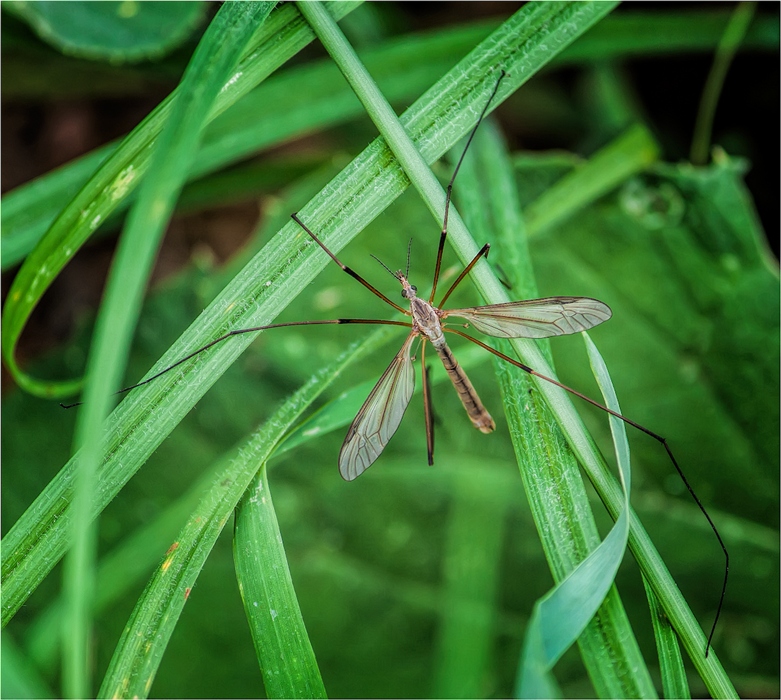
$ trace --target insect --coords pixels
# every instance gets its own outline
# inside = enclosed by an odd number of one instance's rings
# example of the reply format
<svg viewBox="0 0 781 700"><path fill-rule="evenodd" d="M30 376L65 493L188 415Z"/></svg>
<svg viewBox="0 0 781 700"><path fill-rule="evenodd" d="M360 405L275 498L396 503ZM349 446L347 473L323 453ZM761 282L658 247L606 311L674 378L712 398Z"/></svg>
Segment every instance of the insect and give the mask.
<svg viewBox="0 0 781 700"><path fill-rule="evenodd" d="M401 295L409 304L409 310L393 301L341 261L295 213L291 217L340 268L397 311L408 317L410 321L351 318L289 322L233 330L204 345L148 379L116 392L123 393L148 383L215 345L236 335L292 326L338 324L394 325L409 328L408 336L354 418L341 447L338 461L340 474L347 481L353 481L377 460L398 428L412 397L414 386L412 347L416 338L421 340L421 360L428 463L433 464L434 430L429 383L425 359L426 345L430 343L439 357L473 425L484 434L495 430L495 423L446 342L447 333L465 338L526 372L561 388L647 434L662 444L688 490L707 519L721 546L726 560L725 578L715 620L707 643L708 648L724 601L729 565L727 550L713 522L683 474L665 438L575 390L496 350L480 340L460 330L447 326L448 319L457 319L493 338L543 338L572 334L589 329L609 319L613 313L606 304L593 298L561 296L454 309L443 309L444 304L481 258L489 256L489 244L484 245L455 280L436 306L434 302L439 280L447 230L453 184L472 140L494 97L505 74L502 72L471 133L447 186L444 218L438 248L431 292L427 300L418 296L417 288L409 282L409 249L406 270L394 272L382 265L402 285Z"/></svg>
<svg viewBox="0 0 781 700"><path fill-rule="evenodd" d="M395 308L411 318L411 322L393 322L410 328L410 333L357 414L348 431L339 455L339 470L344 479L351 481L365 471L379 456L399 426L414 390L414 373L412 365L411 348L416 337L422 340L421 350L428 459L429 464L433 464L433 424L428 381L425 371L425 347L430 342L438 355L473 425L484 434L495 430L495 424L463 369L459 365L445 338L445 332L455 333L496 352L465 333L444 326L445 318L465 319L478 330L493 337L510 338L540 338L573 333L591 328L611 317L611 311L607 305L597 300L583 297L556 297L448 310L442 310L443 304L480 258L487 255L490 247L486 244L453 283L437 307L433 305L446 235L446 224L441 235L432 290L428 300L418 297L416 287L408 282L409 258L406 272L390 272L402 286L401 296L409 302L409 310L397 305L362 278L357 278L374 293ZM291 217L344 269L355 277L294 213Z"/></svg>

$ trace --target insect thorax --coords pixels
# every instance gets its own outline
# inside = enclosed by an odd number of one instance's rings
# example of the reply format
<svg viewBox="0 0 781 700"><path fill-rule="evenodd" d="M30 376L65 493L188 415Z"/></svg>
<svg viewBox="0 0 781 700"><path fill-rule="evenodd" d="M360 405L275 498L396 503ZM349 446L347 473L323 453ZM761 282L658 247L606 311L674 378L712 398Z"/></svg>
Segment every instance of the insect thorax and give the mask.
<svg viewBox="0 0 781 700"><path fill-rule="evenodd" d="M416 328L436 347L444 341L444 335L442 329L440 318L435 309L428 301L418 298L410 299L410 307L414 322Z"/></svg>

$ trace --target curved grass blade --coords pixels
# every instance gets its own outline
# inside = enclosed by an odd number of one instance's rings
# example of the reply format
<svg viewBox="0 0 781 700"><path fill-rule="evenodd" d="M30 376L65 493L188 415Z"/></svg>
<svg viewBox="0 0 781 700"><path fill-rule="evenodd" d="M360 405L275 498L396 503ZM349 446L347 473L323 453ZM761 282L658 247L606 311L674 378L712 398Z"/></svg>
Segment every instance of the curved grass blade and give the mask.
<svg viewBox="0 0 781 700"><path fill-rule="evenodd" d="M137 603L114 653L100 691L100 697L147 697L155 674L188 596L214 544L237 504L284 434L309 405L353 362L363 356L376 340L373 334L362 343L354 344L329 366L319 371L300 389L281 405L269 419L247 440L222 459L212 488L206 493L171 547ZM279 542L266 542L267 546L281 548L274 556L285 558Z"/></svg>
<svg viewBox="0 0 781 700"><path fill-rule="evenodd" d="M507 420L528 501L554 580L561 581L599 544L599 536L577 463L547 405L528 376L497 359L493 359L502 392ZM498 246L515 295L534 298L538 296L524 235L524 224L509 155L494 125L490 121L482 125L462 166L456 200L470 227L480 238ZM612 589L592 621L577 640L581 656L598 697L649 697L656 693L617 591ZM549 344L544 342L541 349L549 356ZM502 341L503 350L510 351L509 343Z"/></svg>
<svg viewBox="0 0 781 700"><path fill-rule="evenodd" d="M244 48L273 8L274 1L223 5L199 43L180 85L180 96L171 112L171 121L162 132L152 160L152 171L143 186L120 241L96 324L95 335L89 355L83 409L79 412L74 443L79 453L71 528L72 547L65 561L63 590L68 619L63 629L63 683L68 697L90 696L88 653L91 607L94 596L97 529L93 519L95 476L103 457L101 441L104 420L109 413L129 354L129 342L139 314L144 291L158 246L182 186L187 166L195 153L203 125L220 91L235 69Z"/></svg>
<svg viewBox="0 0 781 700"><path fill-rule="evenodd" d="M262 674L267 698L327 698L320 673L296 597L269 488L265 462L236 509L233 546L235 567L240 590Z"/></svg>
<svg viewBox="0 0 781 700"><path fill-rule="evenodd" d="M629 495L631 488L631 470L625 424L615 416L609 416L619 471L624 493L624 507L607 536L564 580L536 603L526 631L519 672L517 696L525 698L555 697L559 695L552 674L552 668L558 660L575 641L598 610L611 587L627 546L629 530ZM620 414L620 408L605 364L586 332L582 334L586 343L593 372L608 407Z"/></svg>
<svg viewBox="0 0 781 700"><path fill-rule="evenodd" d="M728 70L752 22L757 6L756 2L744 2L736 5L729 22L717 47L712 66L702 93L694 129L690 151L690 161L695 165L706 165L708 157L714 116L718 102Z"/></svg>
<svg viewBox="0 0 781 700"><path fill-rule="evenodd" d="M169 118L179 93L175 90L125 139L63 210L22 266L9 291L2 318L2 352L5 363L19 385L35 395L51 398L69 396L80 391L82 379L60 382L44 382L28 375L17 365L14 353L17 342L32 311L57 274L96 229L136 187L148 169L155 150L155 142ZM253 37L236 71L224 84L207 117L210 121L244 95L311 40L311 32L292 7L282 7ZM355 3L337 3L334 12L341 16L355 7Z"/></svg>

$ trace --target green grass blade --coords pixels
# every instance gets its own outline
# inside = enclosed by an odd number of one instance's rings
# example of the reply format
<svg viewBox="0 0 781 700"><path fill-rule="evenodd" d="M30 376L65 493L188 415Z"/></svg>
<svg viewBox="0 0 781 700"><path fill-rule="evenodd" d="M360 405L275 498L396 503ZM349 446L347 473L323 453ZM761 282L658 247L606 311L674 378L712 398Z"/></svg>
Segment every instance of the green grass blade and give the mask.
<svg viewBox="0 0 781 700"><path fill-rule="evenodd" d="M569 449L547 406L527 375L497 359L495 367L502 391L509 428L529 504L555 581L560 582L599 545L599 536L575 457ZM510 160L500 137L489 121L478 131L460 172L457 203L473 232L492 243L513 288L513 295L519 298L539 297L524 236L524 226ZM579 637L578 643L583 661L599 697L645 697L654 695L654 687L616 590L611 590L593 620ZM547 356L550 344L541 343ZM509 343L503 343L505 353L510 350Z"/></svg>
<svg viewBox="0 0 781 700"><path fill-rule="evenodd" d="M666 14L637 11L618 13L609 17L594 28L583 41L578 41L562 53L559 61L563 64L579 63L589 60L611 61L641 56L661 56L682 52L713 51L722 37L732 15L732 9L715 9L711 7L704 11L689 11L678 7ZM771 16L757 18L749 28L743 45L757 50L772 51L777 50L779 39L778 22Z"/></svg>
<svg viewBox="0 0 781 700"><path fill-rule="evenodd" d="M262 673L267 696L271 698L323 698L327 696L297 600L269 488L265 464L244 495L236 510L234 534L234 559L239 587Z"/></svg>
<svg viewBox="0 0 781 700"><path fill-rule="evenodd" d="M658 159L659 149L651 133L643 125L636 125L626 130L622 135L596 153L582 165L563 177L524 209L527 233L530 237L541 233L573 215L596 199L610 192L634 174L644 170Z"/></svg>
<svg viewBox="0 0 781 700"><path fill-rule="evenodd" d="M108 144L85 155L5 194L2 198L2 229L0 233L2 244L2 271L7 270L20 263L34 248L60 212L116 148L116 144Z"/></svg>
<svg viewBox="0 0 781 700"><path fill-rule="evenodd" d="M54 398L74 395L81 387L81 379L61 382L43 382L24 373L16 362L14 354L17 341L33 309L58 273L97 228L137 186L148 169L155 150L154 144L171 114L177 95L175 90L122 143L63 210L25 262L13 282L3 311L2 328L2 348L4 361L17 382L28 391L40 396ZM219 93L207 118L213 119L244 95L311 40L311 33L292 7L283 7L255 35L235 73L229 79ZM351 3L337 3L335 10L340 16L356 6Z"/></svg>
<svg viewBox="0 0 781 700"><path fill-rule="evenodd" d="M631 488L631 472L625 424L614 416L610 416L611 431L624 493L624 508L604 540L559 584L536 603L526 631L519 675L517 695L524 698L553 697L559 695L552 673L553 666L580 635L607 596L626 550L629 530L629 495ZM588 335L584 334L592 369L607 406L619 414L620 408L605 364Z"/></svg>
<svg viewBox="0 0 781 700"><path fill-rule="evenodd" d="M677 636L658 599L644 577L643 578L644 586L649 603L661 674L663 697L668 698L679 698L683 700L691 698L691 695L681 654Z"/></svg>
<svg viewBox="0 0 781 700"><path fill-rule="evenodd" d="M67 697L84 697L91 694L88 667L88 642L95 586L96 526L92 518L96 474L102 458L101 441L104 420L109 412L127 360L129 345L157 248L184 182L187 165L194 155L203 126L218 94L235 69L246 45L273 8L274 2L223 6L205 33L186 71L180 86L180 97L172 109L171 122L163 131L152 160L152 170L142 188L121 240L109 278L104 301L98 316L94 340L89 356L83 408L77 419L75 444L80 453L76 478L72 527L72 548L65 561L63 590L66 609L66 623L63 629L63 681Z"/></svg>
<svg viewBox="0 0 781 700"><path fill-rule="evenodd" d="M108 420L105 442L107 456L99 473L94 514L102 510L197 401L253 340L249 333L217 346L200 358L127 395ZM473 124L485 98L474 87L486 83L486 68L497 63L518 68L504 80L503 98L549 60L552 53L527 23L528 12L541 13L541 7L531 6L512 17L427 92L401 118L429 163L436 159L466 133ZM149 372L150 376L231 329L270 324L288 303L328 264L328 258L290 221L230 283ZM336 253L408 187L408 181L383 144L378 138L298 213ZM52 481L3 539L3 623L7 622L64 553L67 540L65 533L70 518L73 459ZM558 6L564 26L579 6Z"/></svg>
<svg viewBox="0 0 781 700"><path fill-rule="evenodd" d="M375 337L371 336L359 344L354 344L331 365L319 371L281 406L252 436L221 460L213 487L206 493L171 547L137 603L114 653L100 691L100 697L146 697L168 642L191 590L216 540L239 501L284 434L321 392L353 362L359 358L377 342Z"/></svg>
<svg viewBox="0 0 781 700"><path fill-rule="evenodd" d="M716 50L713 65L704 86L696 120L690 153L690 160L695 165L703 165L707 162L713 122L718 101L728 70L753 19L757 6L756 2L742 2L737 4Z"/></svg>

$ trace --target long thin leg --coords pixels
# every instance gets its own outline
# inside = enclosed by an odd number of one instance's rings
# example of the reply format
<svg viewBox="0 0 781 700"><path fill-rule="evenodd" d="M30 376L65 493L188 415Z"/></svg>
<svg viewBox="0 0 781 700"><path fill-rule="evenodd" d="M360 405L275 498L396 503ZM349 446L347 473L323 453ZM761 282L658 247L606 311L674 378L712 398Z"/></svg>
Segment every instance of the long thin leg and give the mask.
<svg viewBox="0 0 781 700"><path fill-rule="evenodd" d="M469 264L465 268L459 276L453 283L444 296L438 305L437 308L441 309L448 298L460 283L471 270L480 258L484 256L487 258L490 248L490 244L486 243L475 256Z"/></svg>
<svg viewBox="0 0 781 700"><path fill-rule="evenodd" d="M429 299L429 303L433 303L440 273L442 256L447 235L447 228L452 191L454 182L465 156L477 130L498 90L501 80L505 77L506 71L502 70L494 88L474 127L471 132L464 149L458 161L446 190L446 202L443 223L437 255L431 294Z"/></svg>
<svg viewBox="0 0 781 700"><path fill-rule="evenodd" d="M729 555L724 542L711 518L686 478L665 438L576 390L534 370L528 366L506 355L475 338L455 329L449 328L443 328L447 332L454 333L472 342L530 374L553 384L619 419L651 437L663 445L671 461L691 496L705 517L714 533L723 551L725 558L725 572L723 584L715 618L706 645L705 656L707 657L709 649L722 608L725 596L729 571Z"/></svg>
<svg viewBox="0 0 781 700"><path fill-rule="evenodd" d="M149 383L217 344L233 336L275 328L295 326L339 324L360 324L383 325L393 325L411 327L410 323L398 321L371 319L331 319L329 320L317 320L283 323L233 330L197 349L168 367L143 381L115 392L115 395L124 393ZM60 406L67 409L82 405L82 401L71 404L60 404Z"/></svg>
<svg viewBox="0 0 781 700"><path fill-rule="evenodd" d="M406 315L410 315L410 311L403 308L392 301L352 269L342 263L308 227L298 218L297 213L294 213L290 216L330 257L341 269L359 282L377 296L383 300L392 307Z"/></svg>
<svg viewBox="0 0 781 700"><path fill-rule="evenodd" d="M426 343L424 339L421 348L421 364L424 408L428 461L429 466L433 466L434 444L434 434L433 407L430 390L429 371L425 362L425 349Z"/></svg>

